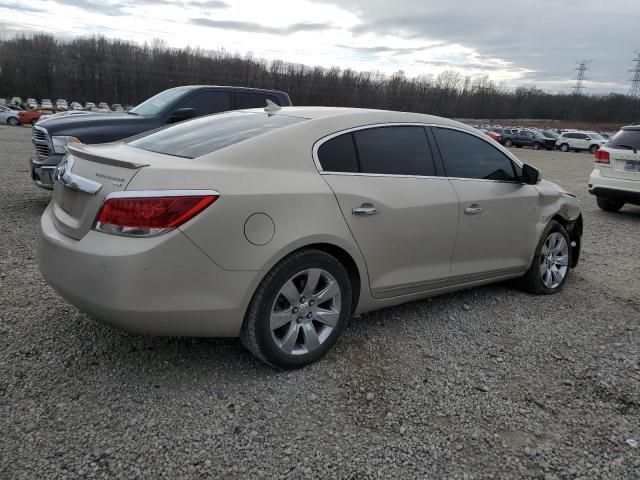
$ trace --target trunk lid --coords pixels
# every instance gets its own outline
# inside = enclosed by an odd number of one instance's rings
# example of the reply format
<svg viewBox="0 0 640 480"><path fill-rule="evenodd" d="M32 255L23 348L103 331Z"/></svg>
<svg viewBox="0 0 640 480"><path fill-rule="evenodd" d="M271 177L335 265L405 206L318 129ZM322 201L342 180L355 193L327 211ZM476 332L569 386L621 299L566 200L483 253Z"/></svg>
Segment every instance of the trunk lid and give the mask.
<svg viewBox="0 0 640 480"><path fill-rule="evenodd" d="M66 235L75 239L81 239L91 228L107 195L113 192L124 190L139 170L149 164L143 160L144 155L140 151L119 143L96 146L69 146L69 151L56 174L56 179L52 200L52 211L54 224L57 230Z"/></svg>

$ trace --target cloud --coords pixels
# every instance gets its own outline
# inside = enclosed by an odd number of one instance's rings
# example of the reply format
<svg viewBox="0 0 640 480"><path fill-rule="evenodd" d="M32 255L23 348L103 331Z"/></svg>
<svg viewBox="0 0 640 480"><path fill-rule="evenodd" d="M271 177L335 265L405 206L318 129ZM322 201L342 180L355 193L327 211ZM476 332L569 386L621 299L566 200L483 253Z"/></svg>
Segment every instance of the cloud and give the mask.
<svg viewBox="0 0 640 480"><path fill-rule="evenodd" d="M640 9L636 7L637 0L568 0L561 2L546 0L519 2L500 0L484 0L480 6L465 0L393 0L313 0L319 3L330 3L355 14L360 22L349 29L359 43L372 39L379 43L386 38L401 39L418 43L443 42L473 50L478 55L510 63L514 69L529 72L521 78L529 83L553 77L562 80L558 88L566 88L566 82L575 77L575 59L594 58L586 78L593 81L594 88L604 83L623 84L628 80L634 48L638 48L637 26L640 22ZM607 24L616 28L605 28L606 34L599 34Z"/></svg>
<svg viewBox="0 0 640 480"><path fill-rule="evenodd" d="M317 32L330 29L333 25L326 23L301 22L282 27L273 27L253 22L225 20L214 20L206 18L192 18L189 22L195 25L211 28L240 31L250 33L263 33L277 35L287 35L300 32Z"/></svg>
<svg viewBox="0 0 640 480"><path fill-rule="evenodd" d="M127 0L112 2L102 2L98 0L55 0L57 4L76 7L86 11L111 16L122 16L130 14L129 9L141 6L168 5L194 7L209 9L221 9L230 7L227 2L220 0L189 0L185 1L165 0ZM9 7L15 10L16 7Z"/></svg>
<svg viewBox="0 0 640 480"><path fill-rule="evenodd" d="M357 46L342 44L335 45L340 48L347 49L360 53L366 54L389 53L395 55L400 55L424 51L437 48L448 45L446 42L441 42L426 46L406 47L373 46Z"/></svg>
<svg viewBox="0 0 640 480"><path fill-rule="evenodd" d="M109 16L122 16L128 14L122 9L127 6L127 4L102 2L90 0L56 0L57 4L71 6L90 12L93 12Z"/></svg>

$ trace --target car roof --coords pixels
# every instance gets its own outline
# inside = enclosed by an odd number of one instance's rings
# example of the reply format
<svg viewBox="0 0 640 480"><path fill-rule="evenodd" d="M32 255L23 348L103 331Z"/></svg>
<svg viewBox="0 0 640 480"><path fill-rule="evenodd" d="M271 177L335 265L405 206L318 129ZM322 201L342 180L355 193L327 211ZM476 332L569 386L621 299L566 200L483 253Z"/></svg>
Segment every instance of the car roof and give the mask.
<svg viewBox="0 0 640 480"><path fill-rule="evenodd" d="M195 90L196 89L210 88L219 89L228 89L236 91L259 92L265 92L277 94L282 94L286 92L278 90L257 88L247 87L243 87L224 85L187 85L183 86L170 87L173 88L183 88Z"/></svg>
<svg viewBox="0 0 640 480"><path fill-rule="evenodd" d="M626 126L622 127L622 130L627 131L640 131L640 125L636 124L628 126Z"/></svg>

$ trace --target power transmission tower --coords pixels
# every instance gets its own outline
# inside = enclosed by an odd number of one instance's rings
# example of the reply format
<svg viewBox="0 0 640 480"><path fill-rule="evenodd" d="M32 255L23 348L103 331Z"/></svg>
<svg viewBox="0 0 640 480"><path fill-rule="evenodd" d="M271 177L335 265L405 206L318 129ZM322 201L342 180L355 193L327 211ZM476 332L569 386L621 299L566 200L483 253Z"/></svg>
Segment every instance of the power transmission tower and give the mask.
<svg viewBox="0 0 640 480"><path fill-rule="evenodd" d="M629 71L634 73L631 83L631 87L628 95L637 99L640 99L640 51L635 51L636 57L632 62L635 63L635 67Z"/></svg>
<svg viewBox="0 0 640 480"><path fill-rule="evenodd" d="M586 60L577 61L578 67L575 69L577 73L576 82L573 88L573 95L579 95L584 87L583 83L585 79L585 72L589 70L588 65L594 60L588 60L584 59Z"/></svg>

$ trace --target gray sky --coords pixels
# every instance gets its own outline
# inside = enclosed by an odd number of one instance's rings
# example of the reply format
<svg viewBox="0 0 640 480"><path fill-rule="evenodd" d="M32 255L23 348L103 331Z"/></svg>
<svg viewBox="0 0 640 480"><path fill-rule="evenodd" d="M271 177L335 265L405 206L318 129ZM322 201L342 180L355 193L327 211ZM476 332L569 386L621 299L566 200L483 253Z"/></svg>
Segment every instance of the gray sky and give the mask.
<svg viewBox="0 0 640 480"><path fill-rule="evenodd" d="M403 70L409 76L437 74L449 68L470 75L485 74L510 86L533 85L550 91L568 91L574 83L576 59L592 59L585 84L589 92L628 92L634 50L640 50L640 0L481 0L269 0L0 0L0 33L9 34L14 31L43 31L66 36L99 33L107 36L141 42L159 38L176 47L192 46L215 50L219 48L269 59L280 59L312 65L350 67L359 70L376 70L388 73Z"/></svg>

